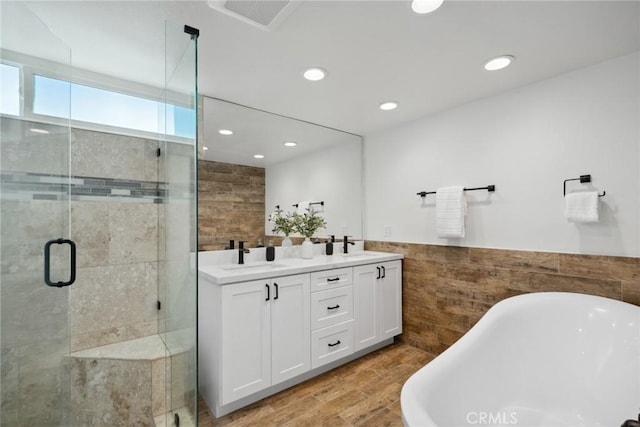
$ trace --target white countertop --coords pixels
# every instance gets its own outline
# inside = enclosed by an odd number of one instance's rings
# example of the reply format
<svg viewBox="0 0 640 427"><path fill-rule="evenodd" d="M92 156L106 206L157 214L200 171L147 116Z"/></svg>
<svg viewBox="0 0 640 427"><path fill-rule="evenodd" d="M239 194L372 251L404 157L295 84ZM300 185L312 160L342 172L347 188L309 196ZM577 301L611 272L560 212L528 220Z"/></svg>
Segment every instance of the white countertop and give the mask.
<svg viewBox="0 0 640 427"><path fill-rule="evenodd" d="M388 253L369 251L360 251L348 255L336 254L330 256L322 255L317 255L310 259L303 259L299 257L283 258L277 258L273 262L259 261L249 261L242 265L236 264L214 265L199 263L199 276L209 282L219 285L225 285L235 283L311 272L383 262L404 259L403 254Z"/></svg>

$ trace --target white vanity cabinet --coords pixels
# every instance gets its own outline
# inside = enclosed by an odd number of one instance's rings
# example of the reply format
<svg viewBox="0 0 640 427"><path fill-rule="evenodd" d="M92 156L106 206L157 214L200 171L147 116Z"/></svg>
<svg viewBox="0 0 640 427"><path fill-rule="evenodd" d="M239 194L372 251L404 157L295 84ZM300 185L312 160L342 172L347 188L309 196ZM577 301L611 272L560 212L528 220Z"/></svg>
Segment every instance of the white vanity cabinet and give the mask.
<svg viewBox="0 0 640 427"><path fill-rule="evenodd" d="M355 352L397 335L402 332L402 272L401 261L398 260L354 267L354 288Z"/></svg>
<svg viewBox="0 0 640 427"><path fill-rule="evenodd" d="M198 317L199 391L216 416L221 416L394 342L393 337L401 333L401 255L370 252L361 255L322 257L306 260L281 258L274 264L257 263L239 267L235 264L199 265ZM228 256L228 251L223 251L219 256Z"/></svg>
<svg viewBox="0 0 640 427"><path fill-rule="evenodd" d="M221 377L221 403L224 405L301 374L310 369L310 283L308 274L299 275L247 282L222 287L221 294L220 340L222 356L220 373Z"/></svg>

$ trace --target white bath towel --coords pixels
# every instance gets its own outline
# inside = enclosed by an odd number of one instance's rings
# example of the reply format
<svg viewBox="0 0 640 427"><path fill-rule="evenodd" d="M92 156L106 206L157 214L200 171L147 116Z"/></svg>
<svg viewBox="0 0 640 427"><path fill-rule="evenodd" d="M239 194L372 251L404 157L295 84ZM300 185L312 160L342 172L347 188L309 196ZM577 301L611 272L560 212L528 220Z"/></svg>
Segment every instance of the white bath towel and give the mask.
<svg viewBox="0 0 640 427"><path fill-rule="evenodd" d="M308 201L300 201L302 202L298 202L297 210L297 214L302 215L306 213L308 213L309 205L310 207L310 202Z"/></svg>
<svg viewBox="0 0 640 427"><path fill-rule="evenodd" d="M598 199L598 193L595 191L580 191L578 192L573 192L565 195L565 216L569 222L599 222Z"/></svg>
<svg viewBox="0 0 640 427"><path fill-rule="evenodd" d="M453 186L449 187L438 188L436 192L436 225L439 238L460 238L465 236L465 228L466 200L464 194L464 188L461 186Z"/></svg>

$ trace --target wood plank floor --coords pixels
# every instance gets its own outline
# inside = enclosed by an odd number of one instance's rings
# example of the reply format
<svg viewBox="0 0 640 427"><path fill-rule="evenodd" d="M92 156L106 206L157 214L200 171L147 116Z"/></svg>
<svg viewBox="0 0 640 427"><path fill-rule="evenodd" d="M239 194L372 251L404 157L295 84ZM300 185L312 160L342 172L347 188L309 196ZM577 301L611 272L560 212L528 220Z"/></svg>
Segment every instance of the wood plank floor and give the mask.
<svg viewBox="0 0 640 427"><path fill-rule="evenodd" d="M400 403L400 395L401 387L408 377L431 360L431 356L423 351L405 344L393 344L317 377L220 418L215 419L201 398L199 402L199 427L224 426L325 426L329 427L350 426L402 426Z"/></svg>

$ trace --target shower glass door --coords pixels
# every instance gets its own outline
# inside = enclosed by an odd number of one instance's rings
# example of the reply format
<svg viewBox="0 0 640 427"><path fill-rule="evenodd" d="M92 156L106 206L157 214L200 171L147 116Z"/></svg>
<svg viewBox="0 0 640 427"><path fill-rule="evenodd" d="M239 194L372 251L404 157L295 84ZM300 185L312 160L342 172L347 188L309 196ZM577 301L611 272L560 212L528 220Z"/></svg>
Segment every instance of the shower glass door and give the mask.
<svg viewBox="0 0 640 427"><path fill-rule="evenodd" d="M197 374L196 328L197 316L197 202L196 198L197 168L197 46L198 30L168 21L165 26L165 116L162 122L166 125L181 123L182 129L175 129L181 136L180 140L161 138L160 144L159 180L165 191L160 208L159 271L158 292L163 308L160 312L158 330L165 344L165 404L167 409L164 425L191 425L190 421L197 422ZM159 134L172 134L168 128Z"/></svg>
<svg viewBox="0 0 640 427"><path fill-rule="evenodd" d="M70 345L68 315L69 282L72 275L69 245L56 240L69 238L70 222L69 167L70 128L68 119L62 119L55 124L46 124L27 120L22 113L27 109L32 112L32 103L54 105L64 116L69 117L70 103L69 86L35 92L33 80L27 80L22 73L16 46L26 47L31 55L47 59L49 72L70 80L70 49L52 34L23 2L0 2L0 10L0 84L0 336L1 396L0 425L5 426L51 426L68 425L69 380L67 364ZM45 284L45 277L52 286ZM48 263L48 272L43 268Z"/></svg>

